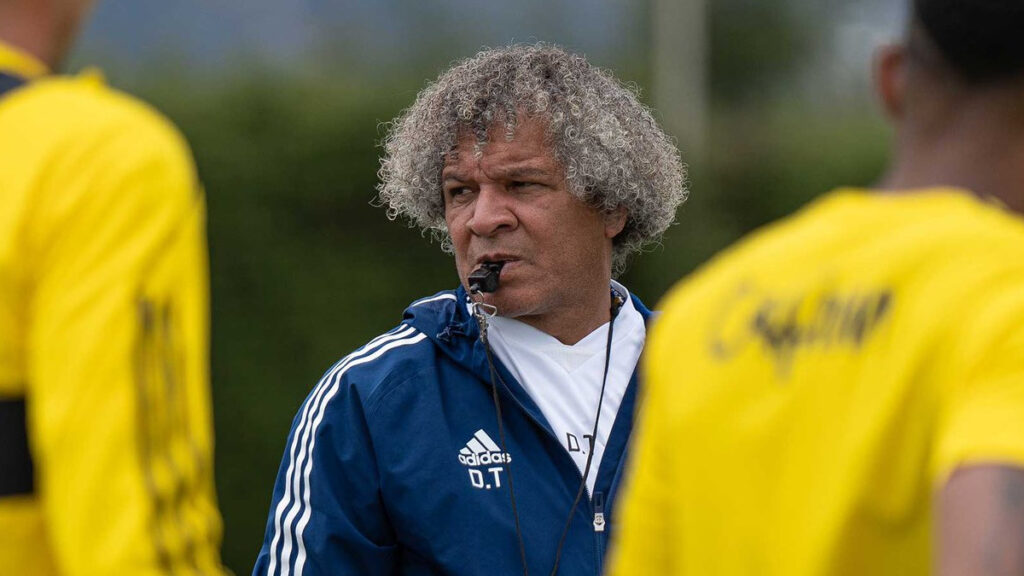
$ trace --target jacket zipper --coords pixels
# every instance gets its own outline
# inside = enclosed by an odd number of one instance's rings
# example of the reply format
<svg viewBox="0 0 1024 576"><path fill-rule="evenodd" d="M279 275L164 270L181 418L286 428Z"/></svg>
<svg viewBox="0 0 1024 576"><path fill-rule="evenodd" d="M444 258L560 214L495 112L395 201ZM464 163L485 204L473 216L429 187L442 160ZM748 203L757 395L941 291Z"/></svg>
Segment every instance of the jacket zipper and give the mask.
<svg viewBox="0 0 1024 576"><path fill-rule="evenodd" d="M595 492L592 497L588 486L584 486L584 492L593 513L593 527L595 538L595 576L599 576L602 572L603 558L603 533L606 527L604 512L604 492ZM506 396L511 398L523 413L540 428L544 430L547 436L561 447L561 443L551 430L545 426L531 414L517 397L502 382L502 388L506 391ZM563 450L564 454L570 461L580 483L584 482L583 475L573 459Z"/></svg>
<svg viewBox="0 0 1024 576"><path fill-rule="evenodd" d="M593 513L593 525L595 541L596 559L597 573L601 575L603 568L603 558L606 523L604 511L604 492L595 492L592 499Z"/></svg>
<svg viewBox="0 0 1024 576"><path fill-rule="evenodd" d="M602 492L596 492L593 497L593 502L594 518L593 523L595 533L601 533L605 531L604 500L604 496Z"/></svg>

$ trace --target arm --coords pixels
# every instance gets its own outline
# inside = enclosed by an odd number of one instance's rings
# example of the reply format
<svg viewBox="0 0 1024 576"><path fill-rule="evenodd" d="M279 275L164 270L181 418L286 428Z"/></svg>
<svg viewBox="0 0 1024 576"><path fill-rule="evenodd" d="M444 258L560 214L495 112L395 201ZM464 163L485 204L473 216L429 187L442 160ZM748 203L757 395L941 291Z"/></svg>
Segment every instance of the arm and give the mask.
<svg viewBox="0 0 1024 576"><path fill-rule="evenodd" d="M1024 468L1013 468L993 465L962 468L956 471L938 495L936 525L936 572L942 576L964 576L982 574L993 576L1024 576Z"/></svg>
<svg viewBox="0 0 1024 576"><path fill-rule="evenodd" d="M935 506L933 521L935 571L944 576L955 576L972 574L1001 575L1024 575L1024 321L1024 267L1017 258L1007 258L1016 274L1006 274L989 283L987 292L969 317L972 321L955 335L956 343L950 355L954 360L939 420Z"/></svg>
<svg viewBox="0 0 1024 576"><path fill-rule="evenodd" d="M62 572L69 575L106 573L161 574L219 573L220 519L214 499L212 469L212 432L207 367L207 288L203 202L187 150L175 132L151 114L111 107L111 119L71 133L66 149L56 150L31 228L36 270L29 344L29 414L32 448L49 540Z"/></svg>
<svg viewBox="0 0 1024 576"><path fill-rule="evenodd" d="M333 574L362 574L385 575L395 573L397 560L397 547L380 492L379 474L359 396L344 377L346 370L361 356L358 351L329 370L310 394L293 421L274 489L264 542L253 571L253 576L274 576L287 573L314 576ZM373 349L370 344L362 352Z"/></svg>

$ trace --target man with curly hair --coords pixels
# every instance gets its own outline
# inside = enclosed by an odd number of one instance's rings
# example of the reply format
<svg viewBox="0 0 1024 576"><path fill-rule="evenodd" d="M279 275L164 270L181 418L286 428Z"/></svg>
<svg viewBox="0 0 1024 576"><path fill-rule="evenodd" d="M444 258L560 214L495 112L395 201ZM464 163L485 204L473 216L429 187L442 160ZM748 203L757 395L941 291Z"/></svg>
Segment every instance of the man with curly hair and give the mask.
<svg viewBox="0 0 1024 576"><path fill-rule="evenodd" d="M391 126L380 171L380 200L391 218L404 217L435 236L454 257L460 287L413 302L400 325L345 358L328 371L296 416L276 484L264 545L253 574L600 574L632 421L637 361L644 346L649 310L613 278L633 251L659 239L685 197L683 169L676 149L632 91L579 56L538 43L484 51L441 74Z"/></svg>
<svg viewBox="0 0 1024 576"><path fill-rule="evenodd" d="M622 499L614 575L944 575L1024 575L1024 221L1024 2L1002 0L915 0L907 39L880 52L876 74L878 92L897 134L893 167L874 190L843 189L824 196L794 216L749 236L674 289L647 347L645 397L627 495Z"/></svg>

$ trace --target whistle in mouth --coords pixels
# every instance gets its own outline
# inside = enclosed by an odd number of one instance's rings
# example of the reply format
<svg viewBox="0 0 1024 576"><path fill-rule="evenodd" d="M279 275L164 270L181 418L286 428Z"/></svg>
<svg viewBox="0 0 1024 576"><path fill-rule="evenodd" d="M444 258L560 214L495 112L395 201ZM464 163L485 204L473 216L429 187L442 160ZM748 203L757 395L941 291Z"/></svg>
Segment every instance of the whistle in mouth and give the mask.
<svg viewBox="0 0 1024 576"><path fill-rule="evenodd" d="M485 262L468 276L469 290L471 294L484 293L493 293L499 288L499 278L504 262Z"/></svg>

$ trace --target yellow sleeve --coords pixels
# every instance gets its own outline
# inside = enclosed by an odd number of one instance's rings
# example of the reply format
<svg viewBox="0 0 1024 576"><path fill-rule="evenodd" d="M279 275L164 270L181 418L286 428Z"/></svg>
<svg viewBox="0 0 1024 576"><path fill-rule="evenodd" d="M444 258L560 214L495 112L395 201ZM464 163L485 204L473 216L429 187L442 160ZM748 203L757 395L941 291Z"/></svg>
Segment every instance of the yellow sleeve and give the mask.
<svg viewBox="0 0 1024 576"><path fill-rule="evenodd" d="M675 525L678 515L678 498L673 497L677 484L677 465L671 445L676 433L674 425L671 369L674 324L672 316L667 312L656 323L644 352L641 402L631 447L628 473L610 550L610 576L672 574L678 571L675 560L680 551Z"/></svg>
<svg viewBox="0 0 1024 576"><path fill-rule="evenodd" d="M208 377L208 298L204 203L187 148L177 132L152 112L121 97L82 111L100 119L69 122L65 148L54 152L31 224L35 274L29 340L29 428L39 490L50 541L62 575L120 574L219 574L220 519L215 504L212 474L212 429Z"/></svg>
<svg viewBox="0 0 1024 576"><path fill-rule="evenodd" d="M1024 269L1019 262L1015 262L1016 271L990 283L987 290L979 293L979 302L970 308L972 314L964 329L955 334L951 353L955 367L949 374L950 380L943 389L942 407L936 451L935 481L941 485L957 467L975 464L1001 464L1024 468Z"/></svg>

